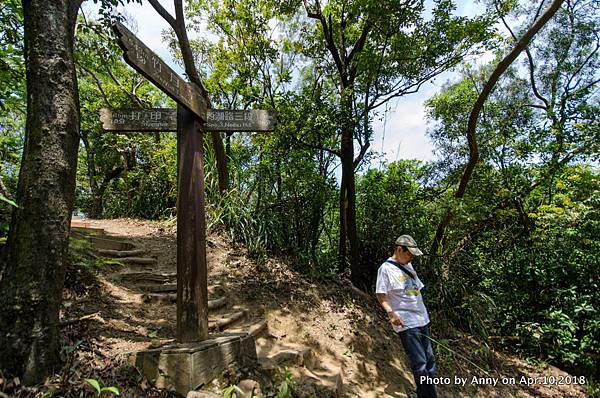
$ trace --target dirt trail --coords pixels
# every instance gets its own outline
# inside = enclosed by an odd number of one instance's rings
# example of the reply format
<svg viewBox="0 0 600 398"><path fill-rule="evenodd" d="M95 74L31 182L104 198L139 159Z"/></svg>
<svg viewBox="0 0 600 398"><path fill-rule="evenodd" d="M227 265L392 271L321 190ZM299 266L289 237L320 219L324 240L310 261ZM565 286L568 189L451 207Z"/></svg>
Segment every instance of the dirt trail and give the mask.
<svg viewBox="0 0 600 398"><path fill-rule="evenodd" d="M347 282L330 279L312 280L294 271L283 261L268 259L261 265L249 260L243 247L232 244L221 236L211 235L208 239L209 286L218 287L218 292L208 299L223 295L227 297L229 307L237 306L249 309L246 323L263 317L267 321L268 331L257 339L257 351L262 358L289 349L312 348L312 362L316 369L338 369L343 383L343 397L412 397L412 378L399 340L391 331L373 296L357 292ZM89 323L89 332L94 336L93 349L98 361L171 341L175 333L175 306L165 301L154 302L127 282L114 276L132 270L172 276L176 269L176 239L174 226L165 223L120 219L116 220L85 220L90 226L103 228L109 236L127 239L149 256L157 259L157 264L109 266L99 273L100 289L98 295L76 303L77 312L69 311L69 317L96 313L96 319ZM438 376L450 378L450 385L441 385L438 390L441 397L578 397L587 396L583 387L575 385L545 385L540 377L553 375L557 379L565 374L553 367L542 369L527 365L518 360L499 353L487 353L488 362L494 362L496 370L487 374L460 358L460 352L472 352L483 349L468 336L458 335L445 341L456 353L440 352ZM493 378L515 377L516 385L492 385ZM540 381L530 386L519 383L522 376ZM456 376L468 379L465 386L454 385ZM472 384L473 376L486 377L481 384ZM432 330L434 338L436 332L434 323ZM484 369L486 363L477 362Z"/></svg>

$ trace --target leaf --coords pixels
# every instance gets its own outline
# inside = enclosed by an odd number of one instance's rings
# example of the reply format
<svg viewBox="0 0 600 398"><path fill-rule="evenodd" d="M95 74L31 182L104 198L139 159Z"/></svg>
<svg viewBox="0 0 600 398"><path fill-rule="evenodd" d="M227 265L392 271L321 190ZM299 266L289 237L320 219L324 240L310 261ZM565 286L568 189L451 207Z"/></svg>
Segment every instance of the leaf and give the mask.
<svg viewBox="0 0 600 398"><path fill-rule="evenodd" d="M115 260L102 260L102 265L109 266L113 265L117 266L121 266L124 267L124 265L122 262Z"/></svg>
<svg viewBox="0 0 600 398"><path fill-rule="evenodd" d="M91 386L95 388L98 393L99 395L102 391L99 384L97 380L93 379L85 379L85 381L89 383Z"/></svg>
<svg viewBox="0 0 600 398"><path fill-rule="evenodd" d="M105 387L100 390L103 391L108 391L118 396L120 393L117 387L111 386L109 387Z"/></svg>
<svg viewBox="0 0 600 398"><path fill-rule="evenodd" d="M75 344L63 347L63 349L67 355L72 353L81 345L82 341L83 340L77 340L75 343Z"/></svg>
<svg viewBox="0 0 600 398"><path fill-rule="evenodd" d="M18 205L13 201L4 196L5 195L0 194L0 200L5 202L17 208L18 208Z"/></svg>

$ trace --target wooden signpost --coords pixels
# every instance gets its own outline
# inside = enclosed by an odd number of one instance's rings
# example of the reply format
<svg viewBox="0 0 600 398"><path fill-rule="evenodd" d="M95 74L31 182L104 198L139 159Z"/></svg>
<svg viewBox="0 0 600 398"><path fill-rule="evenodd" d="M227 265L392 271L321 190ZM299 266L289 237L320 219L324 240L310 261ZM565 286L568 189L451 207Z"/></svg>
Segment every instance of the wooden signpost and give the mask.
<svg viewBox="0 0 600 398"><path fill-rule="evenodd" d="M199 88L193 86L180 77L165 63L126 28L120 23L115 23L114 29L119 39L118 43L123 50L125 61L178 103L177 114L178 184L177 217L177 315L176 338L181 343L206 340L208 336L208 304L206 250L206 230L204 208L204 182L202 145L203 135L201 123L206 121L207 100L203 98ZM129 113L131 122L137 118ZM155 117L163 114L155 111ZM122 113L120 118L124 119L126 114Z"/></svg>
<svg viewBox="0 0 600 398"><path fill-rule="evenodd" d="M275 127L275 112L259 110L217 110L207 109L208 98L204 98L199 88L185 81L126 28L118 22L114 27L126 62L178 103L178 109L105 109L100 112L104 130L116 132L177 131L178 165L177 236L177 339L180 343L202 341L208 338L208 314L205 211L203 161L203 131L272 131Z"/></svg>

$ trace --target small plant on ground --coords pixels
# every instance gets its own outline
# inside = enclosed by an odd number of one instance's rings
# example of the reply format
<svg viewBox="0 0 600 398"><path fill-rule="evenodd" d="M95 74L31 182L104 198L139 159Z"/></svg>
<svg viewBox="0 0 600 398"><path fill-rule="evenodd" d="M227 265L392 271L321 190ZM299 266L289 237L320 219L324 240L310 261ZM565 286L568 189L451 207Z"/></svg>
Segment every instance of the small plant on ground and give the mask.
<svg viewBox="0 0 600 398"><path fill-rule="evenodd" d="M121 395L117 387L111 386L105 387L101 387L100 383L95 379L85 379L87 383L89 383L97 392L99 397L103 392L109 392L115 395Z"/></svg>
<svg viewBox="0 0 600 398"><path fill-rule="evenodd" d="M243 394L243 392L240 388L235 385L230 385L230 386L223 390L223 397L226 398L237 398L237 394Z"/></svg>
<svg viewBox="0 0 600 398"><path fill-rule="evenodd" d="M295 380L293 375L287 367L284 368L277 373L279 373L277 378L281 380L279 384L278 391L276 398L292 398L291 388L294 384Z"/></svg>

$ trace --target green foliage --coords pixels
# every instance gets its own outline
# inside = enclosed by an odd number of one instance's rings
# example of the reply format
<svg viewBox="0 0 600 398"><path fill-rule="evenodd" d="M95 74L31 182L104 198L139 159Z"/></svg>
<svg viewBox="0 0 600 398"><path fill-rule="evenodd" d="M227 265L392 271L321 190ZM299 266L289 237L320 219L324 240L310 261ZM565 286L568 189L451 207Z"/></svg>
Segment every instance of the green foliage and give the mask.
<svg viewBox="0 0 600 398"><path fill-rule="evenodd" d="M369 268L366 274L371 277L370 283L374 284L377 269L384 259L388 257L393 250L393 243L399 234L406 233L410 234L419 242L425 242L429 240L428 231L430 216L426 203L423 199L427 194L423 184L427 168L417 161L398 161L389 165L382 170L371 169L363 176L359 177L357 184L357 207L360 243L361 263Z"/></svg>
<svg viewBox="0 0 600 398"><path fill-rule="evenodd" d="M23 13L21 1L15 0L6 0L0 8L0 24L2 27L0 34L0 110L3 115L16 107L21 107L25 91L24 86L25 68L23 60Z"/></svg>
<svg viewBox="0 0 600 398"><path fill-rule="evenodd" d="M23 144L26 102L25 95L25 68L23 56L23 13L21 1L16 0L6 0L0 8L0 25L2 29L0 33L0 240L6 240L10 216L12 212L12 208L18 206L14 201Z"/></svg>
<svg viewBox="0 0 600 398"><path fill-rule="evenodd" d="M171 104L161 92L145 80L140 74L129 69L121 59L121 51L106 24L81 17L77 34L76 56L79 76L80 99L82 106L81 124L82 148L79 159L78 187L76 205L84 213L94 217L141 217L149 219L167 218L173 215L176 201L176 145L175 134L163 134L135 133L127 135L102 132L99 119L99 110L104 107L117 108L141 108Z"/></svg>
<svg viewBox="0 0 600 398"><path fill-rule="evenodd" d="M69 355L76 351L78 349L82 342L82 340L78 340L72 345L67 345L62 348L65 354Z"/></svg>
<svg viewBox="0 0 600 398"><path fill-rule="evenodd" d="M599 364L593 352L598 346L597 322L599 309L597 257L599 248L593 237L598 235L599 191L599 171L593 162L598 156L596 117L593 113L598 111L598 37L593 33L598 27L597 10L587 1L574 4L568 3L542 31L529 48L531 58L524 67L511 70L503 77L485 106L477 133L481 162L477 167L466 196L459 205L448 201L455 215L443 246L448 256L432 261L442 272L438 279L435 308L443 309L457 325L483 337L494 336L507 347L527 355L539 356L580 373L591 375ZM438 123L429 131L443 156L436 168L446 170L446 182L455 183L466 158L466 145L463 137L468 111L491 67L484 67L477 70L467 68L459 82L450 85L428 102L429 116Z"/></svg>
<svg viewBox="0 0 600 398"><path fill-rule="evenodd" d="M527 356L537 356L583 373L599 368L600 335L598 269L600 222L599 170L598 23L597 5L588 0L567 3L529 47L533 68L526 59L505 74L486 103L477 128L480 158L463 201L457 202L450 193L460 177L469 152L464 135L469 112L494 64L477 67L461 64L461 77L428 101L429 134L440 157L435 163L401 161L366 171L376 109L391 99L410 93L444 70L457 66L465 56L502 43L491 28L494 14L473 18L455 16L453 1L434 1L428 14L420 2L330 1L317 11L315 2L186 1L188 28L199 30L206 19L211 33L191 43L213 105L218 108L271 109L278 111L278 131L266 134L224 134L231 186L225 194L219 193L214 151L208 137L205 143L205 185L208 230L224 230L236 241L243 243L256 261L264 260L268 252L293 257L301 271L313 274L341 272L338 255L340 228L339 151L343 129L348 128L356 150L356 194L360 263L365 272L365 285L373 285L377 267L391 253L391 244L399 233L411 233L425 250L447 209L455 215L445 234L440 257L425 257L414 261L427 287L428 308L464 330ZM109 5L120 1L102 1L103 20L93 21L82 16L77 23L76 56L81 108L81 142L77 177L76 208L93 217L136 217L158 219L174 217L177 197L176 134L104 134L98 119L99 108L138 108L174 106L172 101L124 64L108 23ZM6 0L0 13L0 177L7 192L0 192L0 242L5 239L19 171L26 111L23 53L23 20L20 0ZM86 240L71 239L71 250L77 269L95 270L121 263L91 258ZM503 0L495 12L520 18L532 14L529 6ZM293 377L286 368L281 377L278 396L290 396ZM118 394L118 390L87 379L96 392ZM451 358L460 357L441 339L437 347ZM321 12L329 30L319 20L307 17L307 12ZM345 64L331 54L331 46L337 46ZM174 35L166 34L176 55ZM234 385L223 392L235 397ZM335 41L326 43L329 32Z"/></svg>

